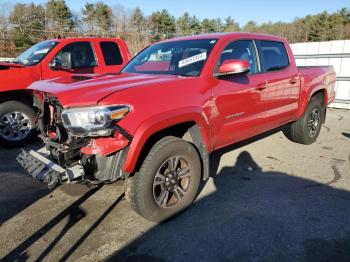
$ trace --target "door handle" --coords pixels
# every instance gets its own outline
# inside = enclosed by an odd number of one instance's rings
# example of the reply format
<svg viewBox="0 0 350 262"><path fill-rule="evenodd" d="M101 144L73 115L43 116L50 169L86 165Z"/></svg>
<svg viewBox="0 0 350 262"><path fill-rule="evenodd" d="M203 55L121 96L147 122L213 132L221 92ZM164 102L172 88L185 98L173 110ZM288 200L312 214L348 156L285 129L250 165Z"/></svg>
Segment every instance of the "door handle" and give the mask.
<svg viewBox="0 0 350 262"><path fill-rule="evenodd" d="M260 83L262 84L258 84L256 88L256 90L260 90L259 91L266 89L266 87L267 87L265 83Z"/></svg>
<svg viewBox="0 0 350 262"><path fill-rule="evenodd" d="M297 79L295 78L291 78L289 81L290 84L296 84L297 83Z"/></svg>

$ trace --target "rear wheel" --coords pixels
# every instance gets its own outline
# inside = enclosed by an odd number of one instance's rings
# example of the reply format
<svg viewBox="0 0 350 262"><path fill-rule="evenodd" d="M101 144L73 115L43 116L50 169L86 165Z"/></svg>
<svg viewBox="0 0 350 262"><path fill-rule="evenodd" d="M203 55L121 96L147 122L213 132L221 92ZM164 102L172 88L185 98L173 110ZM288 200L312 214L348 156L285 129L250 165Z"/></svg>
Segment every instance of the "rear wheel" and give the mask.
<svg viewBox="0 0 350 262"><path fill-rule="evenodd" d="M36 115L34 109L20 102L14 101L9 101L0 104L0 144L4 146L11 147L16 147L24 145L32 139L35 133L35 119Z"/></svg>
<svg viewBox="0 0 350 262"><path fill-rule="evenodd" d="M285 130L283 131L286 137L292 141L297 143L309 145L315 142L320 132L322 124L324 120L324 111L321 102L317 97L313 97L310 102L304 115L302 118L286 126Z"/></svg>
<svg viewBox="0 0 350 262"><path fill-rule="evenodd" d="M193 201L197 193L200 181L201 173L201 163L197 152L193 145L186 141L175 137L165 137L156 143L152 148L143 163L138 173L128 179L126 193L133 209L142 216L150 221L160 222L178 213L190 205Z"/></svg>

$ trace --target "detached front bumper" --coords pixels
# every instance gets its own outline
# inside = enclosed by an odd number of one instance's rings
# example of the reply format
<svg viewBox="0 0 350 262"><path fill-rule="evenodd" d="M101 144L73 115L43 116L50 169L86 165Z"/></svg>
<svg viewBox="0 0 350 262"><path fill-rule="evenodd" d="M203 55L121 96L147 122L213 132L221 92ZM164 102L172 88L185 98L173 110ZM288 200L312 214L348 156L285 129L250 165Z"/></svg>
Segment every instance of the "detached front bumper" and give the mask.
<svg viewBox="0 0 350 262"><path fill-rule="evenodd" d="M64 168L60 166L48 159L49 153L45 148L45 147L37 151L32 150L28 151L22 150L22 153L19 154L16 159L27 172L34 178L38 180L42 183L47 184L48 188L51 189L62 183L70 183L78 178L83 176L84 172L83 168L79 163L70 168Z"/></svg>

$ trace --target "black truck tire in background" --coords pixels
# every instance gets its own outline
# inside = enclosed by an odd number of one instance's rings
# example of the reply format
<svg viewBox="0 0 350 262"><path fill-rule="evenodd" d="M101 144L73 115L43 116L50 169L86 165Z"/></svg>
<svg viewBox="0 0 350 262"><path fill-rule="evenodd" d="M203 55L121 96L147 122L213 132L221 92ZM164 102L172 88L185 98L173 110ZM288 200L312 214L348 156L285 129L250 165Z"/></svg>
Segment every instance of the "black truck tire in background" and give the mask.
<svg viewBox="0 0 350 262"><path fill-rule="evenodd" d="M15 101L8 101L0 104L0 145L7 147L17 147L22 146L31 141L34 136L36 132L35 122L36 114L33 108L21 102Z"/></svg>
<svg viewBox="0 0 350 262"><path fill-rule="evenodd" d="M201 162L197 151L191 143L176 137L171 136L167 136L158 141L151 149L144 161L139 171L133 176L128 178L126 183L126 196L134 210L146 219L156 222L161 222L180 212L189 206L195 198L197 193L201 178Z"/></svg>
<svg viewBox="0 0 350 262"><path fill-rule="evenodd" d="M307 145L311 144L315 142L320 132L322 124L324 123L325 111L321 101L315 96L311 98L311 99L305 113L304 113L303 117L296 121L287 125L283 131L286 137L290 140L294 142Z"/></svg>

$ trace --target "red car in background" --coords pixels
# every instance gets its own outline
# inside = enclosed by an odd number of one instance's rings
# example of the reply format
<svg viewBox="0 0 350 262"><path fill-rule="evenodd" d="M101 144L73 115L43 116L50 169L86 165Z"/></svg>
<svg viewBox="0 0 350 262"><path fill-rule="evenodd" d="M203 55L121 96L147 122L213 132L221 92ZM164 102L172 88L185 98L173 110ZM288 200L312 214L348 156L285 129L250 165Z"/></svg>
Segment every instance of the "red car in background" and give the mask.
<svg viewBox="0 0 350 262"><path fill-rule="evenodd" d="M109 38L99 38L85 37L83 38L74 38L56 39L48 40L38 43L22 53L11 63L0 63L0 144L6 146L19 146L29 141L35 132L35 119L37 110L33 105L33 100L32 91L26 88L35 81L69 76L76 74L117 73L130 59L130 54L127 46L123 39Z"/></svg>

